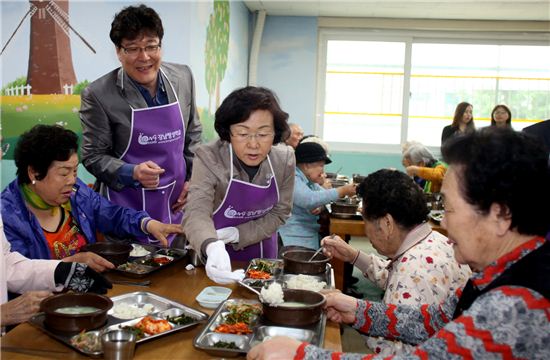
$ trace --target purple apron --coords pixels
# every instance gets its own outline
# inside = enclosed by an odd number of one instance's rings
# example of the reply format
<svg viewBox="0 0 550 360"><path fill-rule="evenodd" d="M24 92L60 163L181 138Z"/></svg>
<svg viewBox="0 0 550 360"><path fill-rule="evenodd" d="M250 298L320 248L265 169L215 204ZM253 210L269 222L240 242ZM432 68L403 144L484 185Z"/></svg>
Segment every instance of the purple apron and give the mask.
<svg viewBox="0 0 550 360"><path fill-rule="evenodd" d="M132 119L130 139L127 148L120 159L130 164L138 164L145 161L151 160L166 171L161 175L158 187L154 188L143 188L140 184L138 188L126 187L119 192L108 189L107 194L108 199L119 205L147 212L152 218L162 222L180 224L183 216L183 212L172 212L171 207L177 200L182 191L186 176L186 164L183 156L185 129L182 113L176 96L176 102L166 105L140 109L132 109ZM159 243L153 236L138 238L141 243ZM175 235L171 235L167 238L170 245Z"/></svg>
<svg viewBox="0 0 550 360"><path fill-rule="evenodd" d="M232 146L229 144L230 152L230 180L225 195L224 199L213 215L214 228L219 229L227 227L234 227L238 225L261 217L270 211L279 201L279 192L271 163L268 155L267 159L271 170L271 175L266 186L262 186L253 184L233 178L233 153ZM232 260L248 261L254 258L277 258L277 237L275 232L271 237L267 238L256 244L251 245L241 250L234 250L232 244L227 244L226 248Z"/></svg>

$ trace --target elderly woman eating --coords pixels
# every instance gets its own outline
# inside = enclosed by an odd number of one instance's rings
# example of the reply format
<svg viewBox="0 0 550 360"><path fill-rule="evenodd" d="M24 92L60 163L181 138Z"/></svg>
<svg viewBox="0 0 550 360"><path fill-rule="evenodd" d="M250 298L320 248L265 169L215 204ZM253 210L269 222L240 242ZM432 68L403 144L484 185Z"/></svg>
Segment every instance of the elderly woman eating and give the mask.
<svg viewBox="0 0 550 360"><path fill-rule="evenodd" d="M18 253L11 251L10 245L5 238L2 220L0 220L0 326L3 327L20 323L26 321L39 310L41 301L52 295L52 291L58 291L66 289L78 292L94 292L102 294L112 287L110 282L85 264L55 260L30 260ZM8 302L8 292L23 294Z"/></svg>
<svg viewBox="0 0 550 360"><path fill-rule="evenodd" d="M96 193L77 178L78 157L77 152L77 135L73 132L58 126L37 125L21 136L15 150L15 161L17 168L17 178L2 193L2 216L5 226L5 232L12 249L31 259L57 259L85 263L98 272L113 267L112 263L97 255L90 252L78 252L86 243L96 243L96 232L109 233L123 237L136 237L150 234L166 245L166 235L173 233L182 233L181 225L164 224L150 218L146 212L126 208L113 204Z"/></svg>
<svg viewBox="0 0 550 360"><path fill-rule="evenodd" d="M419 359L433 358L444 359L456 358L497 359L550 359L550 283L547 278L550 271L550 242L544 238L550 228L550 218L547 210L550 199L550 176L547 155L541 144L523 134L508 129L488 128L449 141L443 148L444 159L450 166L442 187L446 211L442 224L447 230L458 262L469 265L475 272L464 287L438 305L394 305L360 300L341 294L327 295L327 315L331 320L350 324L365 334L404 341L418 346L407 354L396 358ZM334 353L287 337L276 337L249 350L248 359L294 358L299 359L376 359L382 356Z"/></svg>
<svg viewBox="0 0 550 360"><path fill-rule="evenodd" d="M402 162L406 169L408 175L425 180L423 187L425 193L436 193L440 191L444 176L447 170L446 164L436 159L429 149L422 144L416 143L409 147L404 153Z"/></svg>
<svg viewBox="0 0 550 360"><path fill-rule="evenodd" d="M423 192L412 179L402 172L390 170L380 170L371 174L359 185L358 192L363 202L363 215L365 223L365 232L372 245L383 258L376 254L367 254L355 249L337 236L323 238L322 243L326 254L355 265L370 280L385 291L383 299L384 304L415 304L419 302L430 304L438 304L459 289L463 287L471 274L470 269L466 266L460 266L454 258L453 248L446 237L432 230L426 221L428 210ZM399 341L390 341L370 336L367 340L367 346L379 355L388 355L405 353L412 347Z"/></svg>

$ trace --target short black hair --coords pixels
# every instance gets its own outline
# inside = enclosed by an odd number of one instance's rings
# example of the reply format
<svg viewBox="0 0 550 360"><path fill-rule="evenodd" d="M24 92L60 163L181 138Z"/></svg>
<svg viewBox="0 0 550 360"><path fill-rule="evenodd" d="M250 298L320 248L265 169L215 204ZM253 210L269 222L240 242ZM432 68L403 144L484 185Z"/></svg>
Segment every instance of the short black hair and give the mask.
<svg viewBox="0 0 550 360"><path fill-rule="evenodd" d="M216 112L214 126L216 131L221 139L230 142L230 126L235 124L244 122L250 117L251 113L257 110L267 110L272 114L273 118L275 134L273 144L283 142L290 136L290 129L287 122L289 115L281 109L277 97L271 90L262 87L248 86L234 91L226 97Z"/></svg>
<svg viewBox="0 0 550 360"><path fill-rule="evenodd" d="M15 163L17 168L16 174L18 179L18 184L29 184L31 181L28 175L28 166L32 167L37 173L36 180L41 180L45 178L49 168L53 161L67 161L73 154L77 153L78 145L78 137L74 132L57 125L37 125L21 135L17 143L14 154Z"/></svg>
<svg viewBox="0 0 550 360"><path fill-rule="evenodd" d="M538 140L508 128L487 127L466 136L454 138L443 146L442 153L445 161L456 170L459 189L466 202L473 206L483 214L487 214L492 204L496 203L508 209L511 215L511 228L522 234L545 236L550 228L550 217L547 209L550 202L550 173L548 165L548 156L543 146Z"/></svg>
<svg viewBox="0 0 550 360"><path fill-rule="evenodd" d="M142 34L146 34L158 37L161 43L164 33L162 22L157 12L153 9L143 4L136 6L129 6L124 8L116 14L111 25L110 38L116 47L120 48L123 39L133 40Z"/></svg>
<svg viewBox="0 0 550 360"><path fill-rule="evenodd" d="M426 221L429 212L425 196L423 192L413 179L404 173L396 170L382 169L368 175L358 187L358 193L363 202L363 216L368 220L376 220L389 213L401 227L405 229L411 229L420 224Z"/></svg>

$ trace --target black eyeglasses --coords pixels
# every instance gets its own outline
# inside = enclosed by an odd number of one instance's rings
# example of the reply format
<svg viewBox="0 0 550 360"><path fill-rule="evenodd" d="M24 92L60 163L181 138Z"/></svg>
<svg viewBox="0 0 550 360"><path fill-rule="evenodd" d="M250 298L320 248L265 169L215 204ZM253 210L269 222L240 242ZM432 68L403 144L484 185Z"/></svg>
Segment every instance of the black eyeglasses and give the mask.
<svg viewBox="0 0 550 360"><path fill-rule="evenodd" d="M162 45L158 44L156 45L150 45L143 47L126 47L120 46L121 49L123 49L124 53L130 56L136 56L142 51L143 51L148 55L156 55L159 51Z"/></svg>

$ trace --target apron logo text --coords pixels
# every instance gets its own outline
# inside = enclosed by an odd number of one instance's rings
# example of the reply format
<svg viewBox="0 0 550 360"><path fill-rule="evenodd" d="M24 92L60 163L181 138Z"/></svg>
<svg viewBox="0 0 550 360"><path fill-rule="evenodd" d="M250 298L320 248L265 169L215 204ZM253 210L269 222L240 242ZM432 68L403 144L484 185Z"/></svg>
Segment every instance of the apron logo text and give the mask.
<svg viewBox="0 0 550 360"><path fill-rule="evenodd" d="M234 219L238 218L243 219L253 219L261 217L271 210L274 206L272 205L265 209L262 209L246 211L240 211L242 212L237 211L231 206L228 207L224 212L225 217L228 218Z"/></svg>
<svg viewBox="0 0 550 360"><path fill-rule="evenodd" d="M156 134L149 136L144 134L140 132L138 138L138 143L141 145L161 144L175 141L180 139L182 135L182 131L178 129L178 130L173 131L160 134Z"/></svg>

